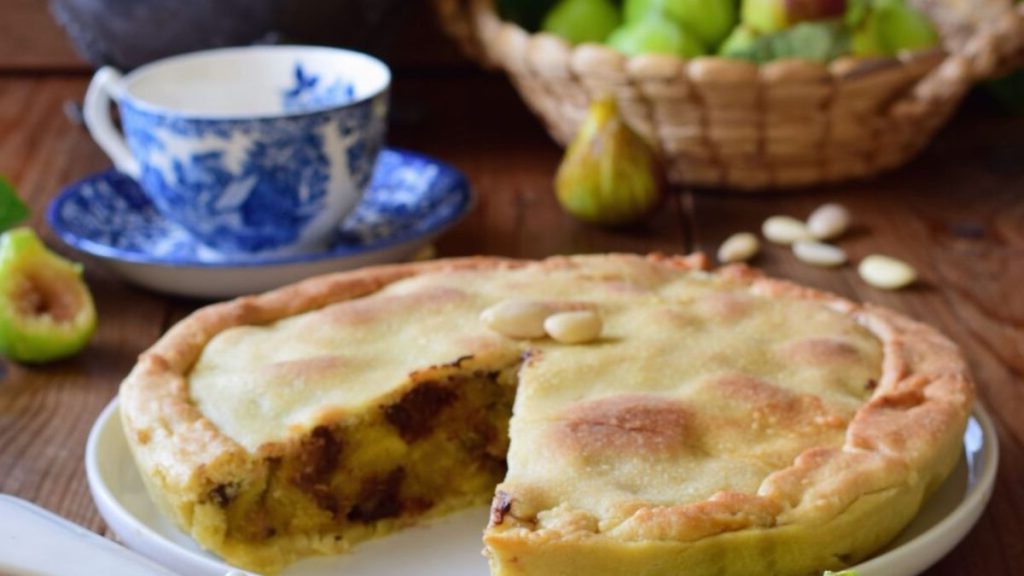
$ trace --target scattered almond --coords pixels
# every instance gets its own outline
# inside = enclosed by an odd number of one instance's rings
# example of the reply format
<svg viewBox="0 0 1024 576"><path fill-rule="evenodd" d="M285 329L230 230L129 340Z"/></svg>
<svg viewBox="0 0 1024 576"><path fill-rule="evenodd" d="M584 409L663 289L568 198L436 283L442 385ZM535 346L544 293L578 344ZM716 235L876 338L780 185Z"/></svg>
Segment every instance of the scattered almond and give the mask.
<svg viewBox="0 0 1024 576"><path fill-rule="evenodd" d="M805 223L795 218L788 216L777 215L768 218L762 225L762 234L770 241L778 244L789 245L800 240L808 240L812 239Z"/></svg>
<svg viewBox="0 0 1024 576"><path fill-rule="evenodd" d="M847 256L844 250L834 245L813 241L802 240L794 243L792 247L793 251L797 258L803 262L813 265L823 267L834 267L839 266L847 262Z"/></svg>
<svg viewBox="0 0 1024 576"><path fill-rule="evenodd" d="M726 263L734 263L747 261L754 257L758 252L760 248L760 243L755 235L747 232L741 232L731 236L724 241L719 248L717 255L719 262Z"/></svg>
<svg viewBox="0 0 1024 576"><path fill-rule="evenodd" d="M861 261L858 267L858 272L862 279L870 285L880 289L893 290L905 287L916 281L917 273L915 269L907 263L892 257L877 254L868 256Z"/></svg>
<svg viewBox="0 0 1024 576"><path fill-rule="evenodd" d="M807 221L806 225L810 235L819 240L828 240L840 237L849 229L851 222L851 216L849 212L844 206L834 203L829 203L821 206L812 212Z"/></svg>

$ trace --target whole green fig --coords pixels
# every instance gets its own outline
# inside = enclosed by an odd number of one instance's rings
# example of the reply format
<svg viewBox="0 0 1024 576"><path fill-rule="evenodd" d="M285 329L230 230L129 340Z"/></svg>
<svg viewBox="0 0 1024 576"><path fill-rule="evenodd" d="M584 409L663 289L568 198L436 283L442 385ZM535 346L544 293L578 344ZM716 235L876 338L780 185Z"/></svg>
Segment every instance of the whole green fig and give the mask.
<svg viewBox="0 0 1024 576"><path fill-rule="evenodd" d="M607 44L626 55L633 56L644 54L669 54L687 58L697 57L706 53L705 47L688 30L669 20L653 17L649 17L638 21L626 24L614 31L607 39Z"/></svg>
<svg viewBox="0 0 1024 576"><path fill-rule="evenodd" d="M740 58L758 62L765 62L771 59L768 43L763 41L762 36L752 29L744 25L736 27L720 46L718 50L718 55L731 58Z"/></svg>
<svg viewBox="0 0 1024 576"><path fill-rule="evenodd" d="M587 116L566 152L555 178L555 189L559 202L568 213L584 221L603 225L616 226L637 222L653 210L660 202L664 193L663 174L655 152L649 144L623 121L614 98L601 98L591 103Z"/></svg>
<svg viewBox="0 0 1024 576"><path fill-rule="evenodd" d="M851 50L854 55L869 57L894 56L903 51L921 50L937 46L939 39L933 26L923 13L906 4L905 0L859 0L851 4L846 17L847 24L853 28Z"/></svg>
<svg viewBox="0 0 1024 576"><path fill-rule="evenodd" d="M542 24L542 30L560 36L574 44L586 42L602 42L621 22L620 14L616 6L609 0L560 0L545 17Z"/></svg>
<svg viewBox="0 0 1024 576"><path fill-rule="evenodd" d="M877 12L870 10L861 20L857 27L853 29L851 37L851 52L854 56L865 57L881 57L889 54L882 36Z"/></svg>
<svg viewBox="0 0 1024 576"><path fill-rule="evenodd" d="M623 4L624 23L630 24L651 18L666 20L670 20L684 28L705 46L715 48L727 37L738 21L737 0L625 0Z"/></svg>
<svg viewBox="0 0 1024 576"><path fill-rule="evenodd" d="M906 4L905 0L876 0L876 7L879 32L889 54L894 55L902 51L912 51L930 48L938 45L938 36L930 21L921 12Z"/></svg>
<svg viewBox="0 0 1024 576"><path fill-rule="evenodd" d="M632 23L646 18L652 15L657 16L662 14L662 0L624 0L623 5L623 19L625 23Z"/></svg>
<svg viewBox="0 0 1024 576"><path fill-rule="evenodd" d="M737 6L734 0L661 0L662 8L669 17L689 31L696 35L703 45L710 47L717 47L729 34L738 21Z"/></svg>

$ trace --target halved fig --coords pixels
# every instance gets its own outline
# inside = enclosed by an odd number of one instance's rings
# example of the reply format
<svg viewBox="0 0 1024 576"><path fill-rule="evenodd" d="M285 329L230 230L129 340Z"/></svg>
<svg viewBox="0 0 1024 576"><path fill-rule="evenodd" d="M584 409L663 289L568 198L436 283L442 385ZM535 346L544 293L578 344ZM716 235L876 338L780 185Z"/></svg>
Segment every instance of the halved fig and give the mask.
<svg viewBox="0 0 1024 576"><path fill-rule="evenodd" d="M14 361L26 363L42 363L73 355L84 347L95 331L97 318L93 299L82 277L82 265L67 260L48 250L31 229L23 227L11 230L0 236L0 353Z"/></svg>

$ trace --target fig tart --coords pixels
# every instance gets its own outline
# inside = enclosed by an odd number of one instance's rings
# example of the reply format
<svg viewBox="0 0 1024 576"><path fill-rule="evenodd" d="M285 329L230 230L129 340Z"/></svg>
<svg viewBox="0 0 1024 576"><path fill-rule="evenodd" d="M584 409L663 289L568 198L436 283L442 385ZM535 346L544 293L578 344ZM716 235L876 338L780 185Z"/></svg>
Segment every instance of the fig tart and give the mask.
<svg viewBox="0 0 1024 576"><path fill-rule="evenodd" d="M532 261L474 258L372 268L313 279L271 292L210 306L181 321L143 355L119 391L124 430L151 495L165 513L203 546L246 569L274 572L303 555L344 552L352 544L464 506L491 501L492 511L482 538L495 576L606 575L684 576L769 574L800 576L854 564L885 545L904 527L956 463L975 392L958 348L932 328L885 309L769 278L740 265L708 272L703 257L594 255ZM570 310L601 320L597 338L551 338L534 326Z"/></svg>

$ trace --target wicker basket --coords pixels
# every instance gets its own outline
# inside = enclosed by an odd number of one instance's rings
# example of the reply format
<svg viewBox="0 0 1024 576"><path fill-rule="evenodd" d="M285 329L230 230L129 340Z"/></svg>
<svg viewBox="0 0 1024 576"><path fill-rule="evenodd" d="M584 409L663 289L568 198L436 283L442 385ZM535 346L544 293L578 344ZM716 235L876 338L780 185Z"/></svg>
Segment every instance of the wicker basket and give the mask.
<svg viewBox="0 0 1024 576"><path fill-rule="evenodd" d="M467 53L485 64L506 70L528 105L542 118L553 138L564 146L572 139L592 97L615 93L626 120L659 147L673 184L751 190L800 187L865 177L904 164L922 149L953 112L970 85L1018 61L1024 40L1024 12L1016 12L1008 0L917 0L917 5L928 12L941 32L945 49L905 55L897 59L840 59L827 65L801 60L778 61L760 66L744 61L707 56L686 61L673 56L650 55L629 58L599 43L572 46L562 39L546 33L532 34L497 17L492 0L434 0L441 22Z"/></svg>

